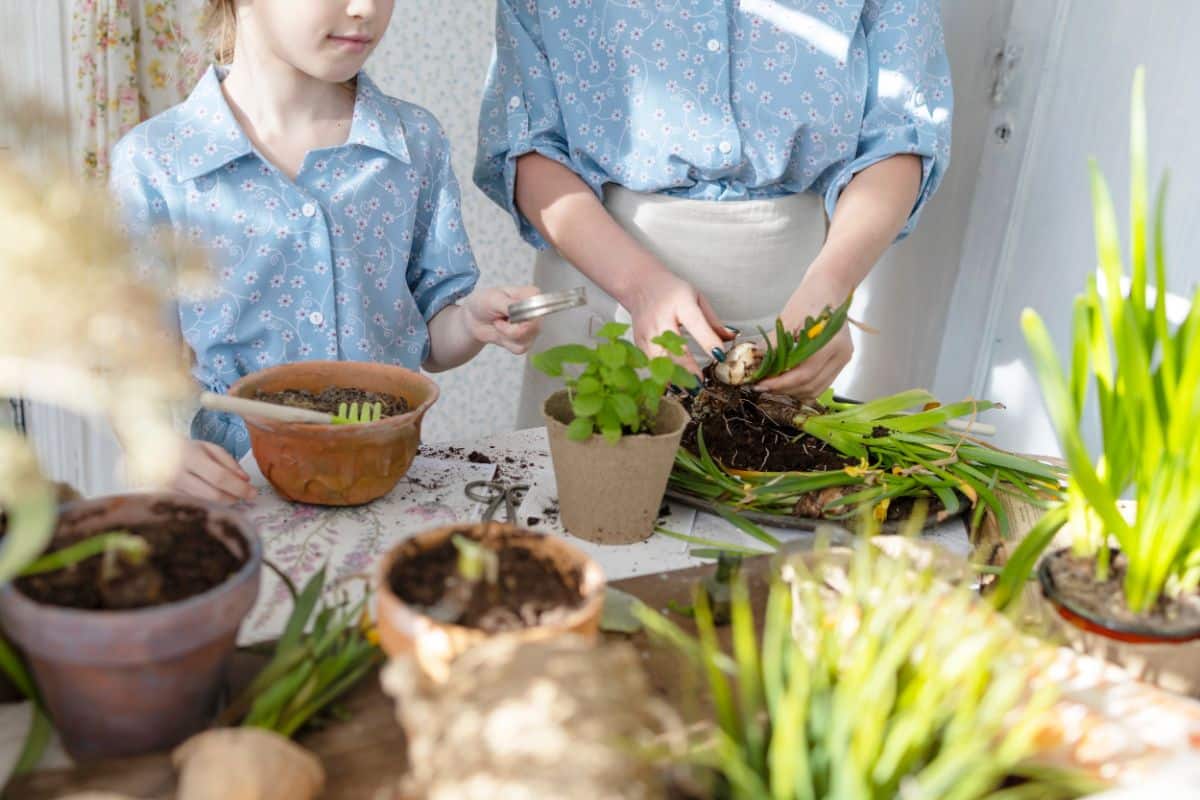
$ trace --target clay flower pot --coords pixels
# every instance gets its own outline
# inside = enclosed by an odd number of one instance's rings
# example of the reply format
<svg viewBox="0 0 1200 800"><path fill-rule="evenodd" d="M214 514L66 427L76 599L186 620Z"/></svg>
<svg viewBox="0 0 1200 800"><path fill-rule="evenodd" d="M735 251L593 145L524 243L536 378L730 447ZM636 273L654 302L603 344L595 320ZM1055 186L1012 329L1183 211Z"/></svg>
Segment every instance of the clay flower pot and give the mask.
<svg viewBox="0 0 1200 800"><path fill-rule="evenodd" d="M605 580L599 564L560 538L498 523L451 525L419 534L399 544L385 555L378 568L376 579L377 614L381 648L391 657L413 656L426 673L438 681L448 675L450 663L469 648L493 636L512 636L524 641L536 641L568 633L578 634L590 639L597 637L603 608ZM480 629L439 622L403 601L392 588L392 573L402 561L443 546L456 533L482 541L495 551L505 548L522 548L553 565L560 574L577 574L581 604L551 623L498 634L490 634Z"/></svg>
<svg viewBox="0 0 1200 800"><path fill-rule="evenodd" d="M401 367L367 362L341 361L311 361L282 365L246 375L230 388L229 394L253 399L258 391L305 390L318 393L332 386L387 393L407 400L410 411L369 424L333 425L286 423L251 417L245 419L254 456L264 476L281 495L295 502L332 506L348 506L368 503L389 493L409 469L419 447L422 418L438 398L438 385L423 375Z"/></svg>
<svg viewBox="0 0 1200 800"><path fill-rule="evenodd" d="M1134 622L1106 618L1075 601L1068 592L1056 584L1050 567L1051 559L1064 551L1060 550L1042 559L1037 572L1044 604L1044 616L1075 651L1117 664L1137 679L1157 685L1169 691L1200 697L1200 625L1165 625L1151 618Z"/></svg>
<svg viewBox="0 0 1200 800"><path fill-rule="evenodd" d="M59 526L90 535L166 519L170 513L155 508L161 502L207 511L207 532L246 562L216 587L178 602L124 611L93 611L42 604L27 597L11 583L0 588L0 617L5 631L26 653L35 679L66 749L79 760L136 755L170 748L208 725L216 712L227 663L234 650L239 626L257 598L261 565L261 542L244 521L228 508L169 494L135 494L80 501L61 508Z"/></svg>
<svg viewBox="0 0 1200 800"><path fill-rule="evenodd" d="M679 445L688 420L688 414L678 402L668 396L664 398L651 433L625 436L612 445L597 434L584 441L573 441L567 438L567 427L573 418L568 391L563 389L550 396L543 405L558 493L560 517L567 530L573 535L595 543L614 545L641 542L652 535Z"/></svg>

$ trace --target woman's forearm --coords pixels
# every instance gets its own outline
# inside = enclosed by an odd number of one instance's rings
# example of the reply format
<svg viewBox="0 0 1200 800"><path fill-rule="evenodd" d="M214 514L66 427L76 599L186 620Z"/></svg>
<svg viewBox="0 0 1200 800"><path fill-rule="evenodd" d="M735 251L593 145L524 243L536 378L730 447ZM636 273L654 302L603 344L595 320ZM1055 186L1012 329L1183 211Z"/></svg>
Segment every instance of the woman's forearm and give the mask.
<svg viewBox="0 0 1200 800"><path fill-rule="evenodd" d="M518 158L515 197L517 208L541 235L565 258L598 286L627 307L631 305L631 297L653 272L665 271L665 267L614 220L584 181L568 168L540 154L531 153Z"/></svg>
<svg viewBox="0 0 1200 800"><path fill-rule="evenodd" d="M843 298L855 290L898 236L911 214L919 193L922 176L922 160L916 155L899 155L885 159L856 174L841 193L833 215L825 244L810 267L805 280L820 280L836 287Z"/></svg>
<svg viewBox="0 0 1200 800"><path fill-rule="evenodd" d="M441 372L460 366L475 357L482 349L484 344L472 335L466 321L466 310L459 305L453 304L448 306L434 316L427 324L430 342L430 351L422 367L429 372Z"/></svg>

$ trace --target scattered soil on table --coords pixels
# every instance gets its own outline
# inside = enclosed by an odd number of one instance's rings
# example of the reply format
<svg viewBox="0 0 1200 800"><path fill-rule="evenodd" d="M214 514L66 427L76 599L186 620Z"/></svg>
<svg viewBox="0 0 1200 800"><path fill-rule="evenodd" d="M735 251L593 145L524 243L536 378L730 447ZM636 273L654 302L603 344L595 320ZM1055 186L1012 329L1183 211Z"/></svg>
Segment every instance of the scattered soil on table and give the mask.
<svg viewBox="0 0 1200 800"><path fill-rule="evenodd" d="M169 517L145 524L124 526L119 528L144 539L150 547L149 557L137 566L117 559L106 572L102 567L103 556L94 556L68 569L19 579L16 584L22 593L39 603L88 610L112 610L131 609L172 603L203 593L222 583L241 568L245 559L234 554L222 542L208 534L207 511L161 502L152 507L156 514L169 513ZM50 551L56 551L92 536L66 527L56 531ZM241 534L225 522L224 534L233 539L242 539Z"/></svg>
<svg viewBox="0 0 1200 800"><path fill-rule="evenodd" d="M1077 557L1068 548L1046 556L1046 564L1059 599L1069 609L1086 616L1128 627L1134 626L1168 635L1179 634L1200 628L1200 594L1195 593L1176 598L1163 598L1146 614L1134 614L1126 604L1122 588L1128 565L1124 555L1116 551L1112 553L1108 580L1099 583L1095 577L1095 560L1090 557Z"/></svg>
<svg viewBox="0 0 1200 800"><path fill-rule="evenodd" d="M552 563L521 545L504 545L499 552L499 579L494 586L480 585L457 624L495 633L547 624L563 617L583 604L581 589L582 576L577 569L563 575ZM432 608L443 598L450 582L457 579L457 551L449 536L441 546L399 559L388 577L390 588L402 600L413 607ZM465 529L457 533L470 537L471 529Z"/></svg>
<svg viewBox="0 0 1200 800"><path fill-rule="evenodd" d="M355 402L369 404L382 403L382 417L390 417L409 411L409 404L404 398L385 393L345 387L329 387L316 394L306 390L286 390L278 392L257 392L255 399L266 402L325 413L336 414L341 403L351 404Z"/></svg>
<svg viewBox="0 0 1200 800"><path fill-rule="evenodd" d="M468 462L476 464L493 464L493 460L486 455L477 451L472 451L467 457Z"/></svg>

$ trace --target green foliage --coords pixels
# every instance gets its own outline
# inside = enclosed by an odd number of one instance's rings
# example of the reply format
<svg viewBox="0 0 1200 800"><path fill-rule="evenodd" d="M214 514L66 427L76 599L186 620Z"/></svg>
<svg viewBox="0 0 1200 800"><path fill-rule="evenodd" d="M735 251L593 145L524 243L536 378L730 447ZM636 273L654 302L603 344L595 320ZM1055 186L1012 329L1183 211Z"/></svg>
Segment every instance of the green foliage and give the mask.
<svg viewBox="0 0 1200 800"><path fill-rule="evenodd" d="M568 427L568 437L579 442L597 433L613 444L623 435L634 434L650 429L657 416L661 400L669 384L689 389L698 385L695 376L666 356L651 358L623 337L629 326L621 323L607 323L596 333L600 343L594 348L573 344L553 348L532 357L532 366L549 376L562 378L570 393L574 418ZM651 341L672 356L684 356L686 341L677 333L668 330ZM578 368L568 372L568 365Z"/></svg>
<svg viewBox="0 0 1200 800"><path fill-rule="evenodd" d="M1053 517L1059 526L1069 521L1075 553L1095 556L1097 580L1108 578L1110 536L1125 556L1124 601L1135 613L1150 610L1165 592L1194 592L1200 582L1200 439L1193 428L1200 414L1200 291L1193 296L1189 313L1173 333L1168 323L1164 235L1165 177L1159 191L1153 222L1148 215L1144 71L1138 69L1133 86L1131 139L1130 268L1127 272L1121 251L1117 217L1107 184L1094 161L1090 164L1096 248L1100 267L1100 284L1093 275L1075 302L1068 364L1064 369L1044 323L1033 309L1025 310L1021 322L1035 364L1043 396L1069 468L1068 494L1063 510ZM1015 586L1024 580L1055 530L1027 541L1009 567L1005 582ZM1092 399L1098 409L1101 434L1100 452L1090 454L1082 433L1084 409ZM1147 242L1153 238L1156 299L1147 301L1149 259ZM1137 507L1128 518L1117 503L1130 494Z"/></svg>
<svg viewBox="0 0 1200 800"><path fill-rule="evenodd" d="M1003 533L1009 530L1001 494L1016 494L1032 503L1047 505L1060 497L1061 470L1042 462L1003 451L946 426L952 419L970 420L997 405L986 401L965 401L941 406L924 390L912 390L861 404L836 402L829 391L819 400L820 412L796 418L797 430L824 441L844 456L859 459L859 464L836 471L756 472L726 469L709 454L700 432L697 437L698 455L680 449L670 481L674 488L739 510L746 509L768 514L791 515L805 495L833 487L856 487L830 501L823 510L829 518L853 518L866 507L882 521L891 502L903 497L938 497L947 513L957 513L964 497L975 507L975 524L986 510L994 514ZM924 407L919 413L906 413L912 407Z"/></svg>
<svg viewBox="0 0 1200 800"><path fill-rule="evenodd" d="M714 725L694 730L686 758L714 778L714 796L720 800L801 799L868 800L890 798L965 800L1008 797L1073 798L1102 788L1085 776L1030 767L1044 713L1054 701L1056 688L1041 672L1045 663L1018 631L964 587L954 588L906 562L887 558L865 543L846 561L828 555L809 570L802 561L791 562L770 589L761 628L756 626L746 582L738 578L732 583L730 653L721 648L707 594L697 586L693 599L698 636L693 637L649 607L636 610L648 630L688 657L705 677ZM1000 789L1004 779L1024 774L1028 782L1015 789ZM936 619L954 620L950 625L929 624Z"/></svg>
<svg viewBox="0 0 1200 800"><path fill-rule="evenodd" d="M359 682L382 657L366 615L366 598L354 604L344 602L332 604L323 603L325 574L323 570L313 576L300 593L293 592L294 608L275 647L272 659L222 715L221 723L260 727L290 737L315 715Z"/></svg>
<svg viewBox="0 0 1200 800"><path fill-rule="evenodd" d="M760 366L750 382L758 382L794 369L831 341L846 323L852 296L836 309L827 307L816 317L808 317L801 329L795 332L788 331L780 319L776 320L775 338L773 343L762 330L766 351Z"/></svg>

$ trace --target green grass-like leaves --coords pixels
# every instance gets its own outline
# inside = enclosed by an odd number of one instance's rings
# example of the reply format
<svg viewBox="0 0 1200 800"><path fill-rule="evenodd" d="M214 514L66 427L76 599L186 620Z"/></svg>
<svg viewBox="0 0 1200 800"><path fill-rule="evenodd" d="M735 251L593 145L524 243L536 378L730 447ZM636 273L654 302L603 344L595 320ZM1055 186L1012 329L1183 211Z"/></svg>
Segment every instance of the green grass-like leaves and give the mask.
<svg viewBox="0 0 1200 800"><path fill-rule="evenodd" d="M688 657L704 676L715 724L694 734L687 759L715 777L714 796L722 800L818 798L868 800L900 797L961 800L1006 797L999 788L1006 776L1020 773L1030 778L1021 796L1045 798L1076 797L1101 788L1088 777L1030 767L1041 717L1054 700L1055 689L1047 679L1036 680L1040 656L1008 622L964 588L952 588L908 563L887 558L865 545L856 549L838 594L829 591L826 577L843 569L835 561L821 562L811 571L794 561L771 587L759 636L745 582L732 584L730 650L722 648L705 593L698 589L692 599L698 635L693 638L654 610L641 606L636 610L647 629ZM941 618L954 624L929 624Z"/></svg>
<svg viewBox="0 0 1200 800"><path fill-rule="evenodd" d="M1151 609L1165 593L1195 591L1200 580L1200 438L1193 429L1200 413L1200 294L1194 294L1188 314L1173 332L1168 322L1164 232L1166 178L1159 189L1153 219L1149 216L1144 71L1139 69L1134 78L1131 118L1130 248L1128 269L1122 253L1117 216L1107 184L1094 160L1090 166L1096 251L1100 269L1076 299L1069 346L1070 362L1065 369L1047 329L1035 310L1026 309L1021 323L1032 355L1044 399L1069 468L1068 498L1054 517L1060 526L1070 521L1074 552L1095 557L1097 580L1108 578L1110 540L1114 540L1127 561L1123 589L1127 606L1136 613ZM1022 558L1013 560L1001 582L1008 587L1022 582L1053 535L1047 531L1021 548ZM1101 431L1099 452L1090 452L1083 435L1084 410L1090 400L1097 407ZM1152 301L1148 292L1151 239L1156 290ZM1137 504L1129 517L1117 503L1128 495ZM1011 597L1001 592L996 599L1004 603Z"/></svg>

